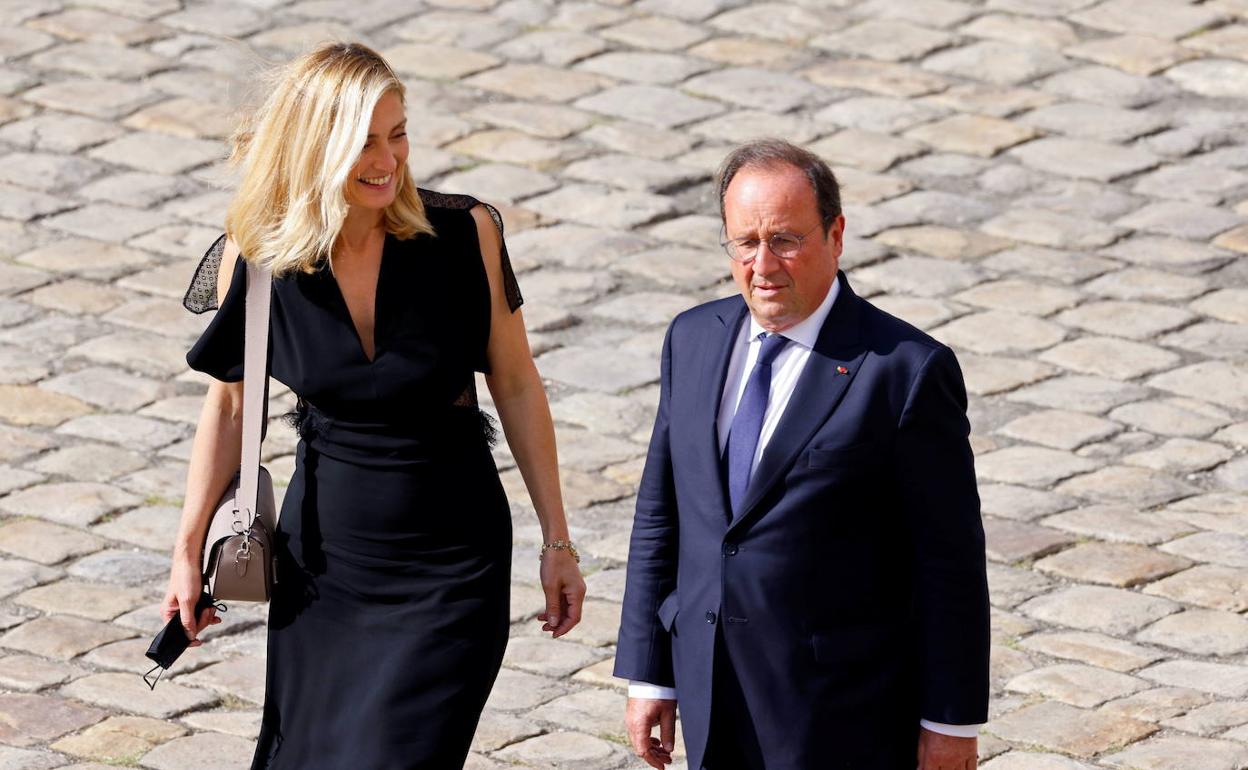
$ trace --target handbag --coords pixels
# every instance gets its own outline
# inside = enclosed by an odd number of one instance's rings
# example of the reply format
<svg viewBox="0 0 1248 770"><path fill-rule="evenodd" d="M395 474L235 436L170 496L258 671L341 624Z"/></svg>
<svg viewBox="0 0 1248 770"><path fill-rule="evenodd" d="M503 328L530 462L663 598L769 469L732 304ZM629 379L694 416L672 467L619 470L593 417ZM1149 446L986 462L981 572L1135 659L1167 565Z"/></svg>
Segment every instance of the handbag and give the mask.
<svg viewBox="0 0 1248 770"><path fill-rule="evenodd" d="M268 372L267 355L272 276L268 269L247 261L247 289L245 305L244 390L242 422L242 446L240 467L216 507L208 527L203 550L203 575L207 593L215 600L268 601L276 578L276 558L273 535L278 521L271 475L260 463Z"/></svg>

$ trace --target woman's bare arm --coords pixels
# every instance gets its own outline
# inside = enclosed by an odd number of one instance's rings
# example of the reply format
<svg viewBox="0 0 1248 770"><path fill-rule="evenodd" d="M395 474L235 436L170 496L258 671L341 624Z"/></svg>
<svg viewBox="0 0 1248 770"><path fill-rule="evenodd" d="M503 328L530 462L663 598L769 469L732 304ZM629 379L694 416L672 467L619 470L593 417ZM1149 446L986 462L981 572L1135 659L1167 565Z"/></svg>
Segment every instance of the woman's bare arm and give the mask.
<svg viewBox="0 0 1248 770"><path fill-rule="evenodd" d="M521 311L512 312L507 301L501 265L501 242L498 231L487 210L479 205L472 209L491 290L491 324L487 354L491 372L486 379L510 448L534 506L545 542L570 539L561 495L554 427L544 389L530 350ZM585 589L575 562L566 550L546 551L542 564L542 580L547 599L547 611L538 616L557 637L565 633L578 623Z"/></svg>

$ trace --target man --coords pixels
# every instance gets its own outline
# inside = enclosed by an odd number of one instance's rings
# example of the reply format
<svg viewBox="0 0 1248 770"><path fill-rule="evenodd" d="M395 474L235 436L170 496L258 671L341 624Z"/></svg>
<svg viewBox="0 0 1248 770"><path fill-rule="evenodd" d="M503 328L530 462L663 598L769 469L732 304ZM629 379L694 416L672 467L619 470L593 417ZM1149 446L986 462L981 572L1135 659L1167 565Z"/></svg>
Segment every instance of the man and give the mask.
<svg viewBox="0 0 1248 770"><path fill-rule="evenodd" d="M615 674L631 681L626 720L634 750L656 769L670 763L678 698L691 770L915 770L966 770L976 765L976 732L987 717L988 606L983 539L962 376L951 350L857 296L838 267L844 228L836 179L818 157L787 143L769 139L740 147L727 158L716 180L732 275L742 296L710 302L678 315L667 332L662 355L660 403L636 506Z"/></svg>

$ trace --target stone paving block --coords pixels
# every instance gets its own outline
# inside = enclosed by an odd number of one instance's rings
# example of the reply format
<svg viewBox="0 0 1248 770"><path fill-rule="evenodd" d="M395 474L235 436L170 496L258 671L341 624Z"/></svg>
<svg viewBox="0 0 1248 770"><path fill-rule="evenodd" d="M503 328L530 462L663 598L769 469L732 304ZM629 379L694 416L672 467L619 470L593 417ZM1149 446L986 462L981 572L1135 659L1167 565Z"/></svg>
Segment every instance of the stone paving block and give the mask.
<svg viewBox="0 0 1248 770"><path fill-rule="evenodd" d="M1163 349L1141 343L1108 337L1081 337L1053 347L1040 355L1040 359L1073 371L1121 380L1133 379L1143 375L1168 369L1181 362L1179 356Z"/></svg>
<svg viewBox="0 0 1248 770"><path fill-rule="evenodd" d="M869 132L890 133L907 129L918 124L939 118L948 113L948 109L922 103L915 100L880 96L861 96L836 101L814 115L815 121L822 125L831 124L847 128L855 128Z"/></svg>
<svg viewBox="0 0 1248 770"><path fill-rule="evenodd" d="M125 272L150 263L151 256L141 251L103 242L77 238L63 238L19 255L16 261L45 271L56 273L70 273L92 278L111 279Z"/></svg>
<svg viewBox="0 0 1248 770"><path fill-rule="evenodd" d="M41 85L22 94L23 99L48 109L82 114L90 117L110 120L119 118L161 99L158 91L145 84L89 79L70 79Z"/></svg>
<svg viewBox="0 0 1248 770"><path fill-rule="evenodd" d="M716 102L687 95L675 90L660 86L626 85L608 89L592 96L581 99L575 103L576 107L616 117L637 121L662 128L673 128L723 112L725 108Z"/></svg>
<svg viewBox="0 0 1248 770"><path fill-rule="evenodd" d="M1102 634L1076 631L1059 631L1035 634L1024 639L1020 644L1024 648L1062 659L1076 660L1099 668L1122 672L1132 671L1160 659L1163 655L1151 649Z"/></svg>
<svg viewBox="0 0 1248 770"><path fill-rule="evenodd" d="M0 657L0 685L8 689L31 692L43 689L66 682L74 678L88 674L88 670L78 666L34 656L17 654Z"/></svg>
<svg viewBox="0 0 1248 770"><path fill-rule="evenodd" d="M0 385L0 417L11 424L22 426L54 426L78 416L89 414L91 410L90 406L77 399L70 396L45 391L35 386L23 385Z"/></svg>
<svg viewBox="0 0 1248 770"><path fill-rule="evenodd" d="M707 287L719 283L725 279L725 266L708 259L705 251L675 246L669 246L643 251L631 256L620 264L621 269L655 281L669 288L678 289L694 289Z"/></svg>
<svg viewBox="0 0 1248 770"><path fill-rule="evenodd" d="M79 733L62 738L53 745L56 750L88 759L117 763L133 761L159 744L186 734L187 730L180 726L161 721L139 717L112 717L94 725Z"/></svg>
<svg viewBox="0 0 1248 770"><path fill-rule="evenodd" d="M434 10L391 25L391 29L401 38L415 41L475 48L490 46L516 35L519 31L511 23L495 21L487 14L469 11L449 10ZM330 18L341 18L341 13Z"/></svg>
<svg viewBox="0 0 1248 770"><path fill-rule="evenodd" d="M985 14L962 26L959 30L963 34L1031 47L1039 47L1059 50L1078 41L1078 36L1068 23L1055 19L1025 18L1009 14Z"/></svg>
<svg viewBox="0 0 1248 770"><path fill-rule="evenodd" d="M996 607L1012 607L1052 588L1052 582L1031 570L1012 567L994 563L988 563L987 571L991 604Z"/></svg>
<svg viewBox="0 0 1248 770"><path fill-rule="evenodd" d="M590 734L625 739L624 727L618 716L625 707L626 697L619 693L595 688L591 688L560 697L544 704L530 713L531 718L551 723L560 728L577 730Z"/></svg>
<svg viewBox="0 0 1248 770"><path fill-rule="evenodd" d="M1189 660L1172 660L1158 663L1138 672L1139 676L1166 685L1187 688L1232 698L1243 698L1248 692L1248 667L1212 662Z"/></svg>
<svg viewBox="0 0 1248 770"><path fill-rule="evenodd" d="M1056 530L1007 519L985 518L984 523L987 556L992 560L1007 563L1038 558L1058 550L1075 542L1074 538Z"/></svg>
<svg viewBox="0 0 1248 770"><path fill-rule="evenodd" d="M61 572L33 562L14 559L0 559L0 595L6 596L52 580L60 576ZM0 627L7 628L10 624L6 625L0 624Z"/></svg>
<svg viewBox="0 0 1248 770"><path fill-rule="evenodd" d="M467 85L504 94L519 99L564 102L588 95L610 84L610 80L591 73L579 72L533 64L506 64L501 67L474 75L464 81Z"/></svg>
<svg viewBox="0 0 1248 770"><path fill-rule="evenodd" d="M1065 338L1065 331L1059 326L1048 321L1022 314L997 310L990 310L961 317L935 330L933 334L939 339L960 348L964 348L983 354L994 354L1012 352L1028 352L1050 347Z"/></svg>
<svg viewBox="0 0 1248 770"><path fill-rule="evenodd" d="M1113 185L1108 183L1074 179L1056 179L1036 186L1030 186L1028 192L1017 199L1017 206L1025 208L1038 208L1067 215L1076 218L1104 221L1113 219L1139 207L1145 202L1139 198L1122 192Z"/></svg>
<svg viewBox="0 0 1248 770"><path fill-rule="evenodd" d="M874 132L850 128L812 144L807 148L821 156L835 167L844 165L871 172L883 171L900 161L920 155L925 151L921 143Z"/></svg>
<svg viewBox="0 0 1248 770"><path fill-rule="evenodd" d="M1151 204L1115 221L1117 225L1153 233L1181 238L1198 239L1208 239L1243 222L1243 217L1220 209L1182 201L1166 201Z"/></svg>
<svg viewBox="0 0 1248 770"><path fill-rule="evenodd" d="M71 278L57 283L41 287L25 295L26 300L42 308L77 315L96 315L105 313L126 301L129 296L126 292L93 282Z"/></svg>
<svg viewBox="0 0 1248 770"><path fill-rule="evenodd" d="M1126 73L1114 68L1095 65L1090 65L1065 71L1048 78L1038 86L1045 91L1077 101L1109 105L1126 108L1139 108L1153 103L1173 94L1175 89L1170 84L1160 80Z"/></svg>
<svg viewBox="0 0 1248 770"><path fill-rule="evenodd" d="M73 580L65 580L30 589L11 598L20 605L36 608L47 613L73 615L93 620L105 621L152 600L148 591L114 586L105 586Z"/></svg>
<svg viewBox="0 0 1248 770"><path fill-rule="evenodd" d="M506 667L500 670L498 678L487 702L487 708L514 711L531 709L564 693L566 688L554 680L539 675Z"/></svg>
<svg viewBox="0 0 1248 770"><path fill-rule="evenodd" d="M206 689L224 696L230 696L257 705L262 705L264 700L265 662L263 657L249 655L230 658L210 665L192 673L179 675L174 681L180 685Z"/></svg>
<svg viewBox="0 0 1248 770"><path fill-rule="evenodd" d="M816 84L832 88L854 89L882 95L902 98L920 96L943 90L948 86L950 81L938 75L904 64L853 59L823 62L802 72L802 75Z"/></svg>
<svg viewBox="0 0 1248 770"><path fill-rule="evenodd" d="M985 81L999 85L1017 85L1063 69L1069 65L1067 59L1058 53L1042 48L1009 44L997 41L981 41L957 48L938 52L926 58L921 66L925 69L943 74Z"/></svg>
<svg viewBox="0 0 1248 770"><path fill-rule="evenodd" d="M1012 751L993 758L981 767L985 770L1094 770L1091 766L1061 755L1028 751ZM985 737L980 735L981 743Z"/></svg>
<svg viewBox="0 0 1248 770"><path fill-rule="evenodd" d="M549 676L566 676L581 668L599 660L602 656L598 651L572 642L535 638L521 638L510 641L504 660L505 665L533 673Z"/></svg>
<svg viewBox="0 0 1248 770"><path fill-rule="evenodd" d="M1044 525L1087 537L1094 537L1114 542L1136 543L1144 545L1155 545L1191 532L1193 527L1149 513L1142 513L1123 506L1094 505L1058 513L1043 520Z"/></svg>
<svg viewBox="0 0 1248 770"><path fill-rule="evenodd" d="M1134 263L1148 265L1163 269L1173 269L1185 272L1204 272L1225 264L1234 257L1231 253L1208 245L1180 239L1146 235L1136 235L1114 244L1101 253Z"/></svg>
<svg viewBox="0 0 1248 770"><path fill-rule="evenodd" d="M1046 410L1015 419L998 430L1004 435L1058 449L1073 450L1086 443L1107 438L1119 432L1122 426L1107 420L1082 413L1057 410Z"/></svg>
<svg viewBox="0 0 1248 770"><path fill-rule="evenodd" d="M607 49L607 44L597 36L568 30L546 29L536 29L505 41L494 50L511 60L538 60L553 66L566 66L598 54Z"/></svg>
<svg viewBox="0 0 1248 770"><path fill-rule="evenodd" d="M224 711L194 712L183 717L181 721L192 728L228 734L250 739L258 734L261 726L261 712L257 710L245 710L241 711L229 710Z"/></svg>
<svg viewBox="0 0 1248 770"><path fill-rule="evenodd" d="M575 768L587 770L601 770L616 767L623 758L629 755L624 749L597 737L575 732L554 732L532 738L504 748L495 755L504 761L525 764L539 764L554 768Z"/></svg>
<svg viewBox="0 0 1248 770"><path fill-rule="evenodd" d="M0 129L0 140L22 149L34 152L73 153L92 145L107 141L123 133L123 129L110 122L82 116L52 111L48 111L8 123Z"/></svg>
<svg viewBox="0 0 1248 770"><path fill-rule="evenodd" d="M1003 238L1039 245L1063 249L1088 249L1110 244L1122 234L1122 230L1096 221L1074 218L1055 212L1037 208L1023 208L1008 211L984 223L981 229L986 233ZM1057 265L1049 270L1060 269Z"/></svg>
<svg viewBox="0 0 1248 770"><path fill-rule="evenodd" d="M1068 55L1089 60L1119 69L1131 74L1146 76L1162 71L1176 64L1195 57L1196 53L1185 47L1150 35L1125 34L1117 36L1087 40L1066 48L1063 52Z"/></svg>
<svg viewBox="0 0 1248 770"><path fill-rule="evenodd" d="M542 733L542 728L535 722L527 718L522 718L502 712L486 709L482 715L472 742L472 750L484 752L492 751ZM487 767L494 767L493 763Z"/></svg>
<svg viewBox="0 0 1248 770"><path fill-rule="evenodd" d="M1234 453L1229 449L1218 444L1181 438L1168 440L1156 448L1128 455L1122 459L1127 464L1184 474L1211 468L1231 458Z"/></svg>
<svg viewBox="0 0 1248 770"><path fill-rule="evenodd" d="M931 297L966 288L982 280L983 273L973 266L936 258L903 256L874 265L856 270L854 275L869 283L891 292Z"/></svg>
<svg viewBox="0 0 1248 770"><path fill-rule="evenodd" d="M1248 324L1248 289L1227 288L1218 290L1201 297L1189 305L1190 308L1205 315L1235 323Z"/></svg>
<svg viewBox="0 0 1248 770"><path fill-rule="evenodd" d="M205 733L195 733L160 745L140 758L141 766L158 770L183 770L191 766L207 770L229 770L249 764L255 751L255 741L237 736Z"/></svg>
<svg viewBox="0 0 1248 770"><path fill-rule="evenodd" d="M1155 506L1190 494L1194 491L1192 487L1168 475L1143 468L1109 466L1085 475L1066 480L1057 487L1058 492L1099 502L1112 503L1128 503L1145 507Z"/></svg>
<svg viewBox="0 0 1248 770"><path fill-rule="evenodd" d="M1137 194L1187 201L1200 204L1215 205L1223 201L1227 194L1248 184L1248 175L1231 169L1180 164L1163 167L1140 178L1132 188Z"/></svg>
<svg viewBox="0 0 1248 770"><path fill-rule="evenodd" d="M27 747L42 743L62 735L91 725L107 717L105 712L64 699L47 695L23 694L0 694L0 740L11 746Z"/></svg>
<svg viewBox="0 0 1248 770"><path fill-rule="evenodd" d="M68 574L95 583L108 583L132 586L138 586L158 582L170 573L170 558L164 554L157 554L137 549L118 549L114 548L96 552L79 559L67 568Z"/></svg>
<svg viewBox="0 0 1248 770"><path fill-rule="evenodd" d="M670 189L684 187L705 177L695 169L685 168L661 161L619 154L599 156L574 163L564 169L563 174L572 178L640 191L663 192Z"/></svg>
<svg viewBox="0 0 1248 770"><path fill-rule="evenodd" d="M1162 337L1159 341L1166 346L1212 357L1242 360L1248 357L1248 327L1238 324L1215 322L1200 322Z"/></svg>
<svg viewBox="0 0 1248 770"><path fill-rule="evenodd" d="M102 173L105 168L100 164L80 157L43 152L16 152L0 158L0 179L6 182L51 193L78 187Z"/></svg>
<svg viewBox="0 0 1248 770"><path fill-rule="evenodd" d="M1242 99L1248 91L1248 65L1241 61L1203 59L1179 64L1167 70L1164 75L1185 90L1204 96L1216 98Z"/></svg>
<svg viewBox="0 0 1248 770"><path fill-rule="evenodd" d="M742 7L726 11L710 19L709 25L730 34L746 33L755 36L792 43L801 41L821 30L835 29L845 24L843 16L829 11L821 11L817 6L809 8L787 3L774 2L748 3Z"/></svg>
<svg viewBox="0 0 1248 770"><path fill-rule="evenodd" d="M1248 570L1222 566L1202 564L1146 586L1143 590L1147 593L1199 606L1238 613L1248 610Z"/></svg>
<svg viewBox="0 0 1248 770"><path fill-rule="evenodd" d="M958 115L912 129L905 135L909 138L917 139L944 151L990 157L1010 147L1035 137L1038 133L1033 129L998 118L976 115Z"/></svg>
<svg viewBox="0 0 1248 770"><path fill-rule="evenodd" d="M1237 702L1216 702L1196 709L1182 716L1163 721L1162 725L1186 732L1208 736L1231 727L1235 727L1248 723L1248 704Z"/></svg>
<svg viewBox="0 0 1248 770"><path fill-rule="evenodd" d="M1056 374L1058 370L1049 365L1029 360L1002 358L959 353L959 359L969 392L978 395L989 395L1012 390Z"/></svg>
<svg viewBox="0 0 1248 770"><path fill-rule="evenodd" d="M1248 537L1230 533L1216 532L1199 532L1171 542L1161 546L1162 550L1198 561L1240 568L1248 568Z"/></svg>
<svg viewBox="0 0 1248 770"><path fill-rule="evenodd" d="M1211 696L1192 689L1179 687L1158 687L1135 695L1109 702L1098 709L1103 713L1155 722L1178 715L1210 702Z"/></svg>
<svg viewBox="0 0 1248 770"><path fill-rule="evenodd" d="M1205 293L1208 289L1208 282L1202 278L1179 275L1169 272L1136 267L1129 267L1102 276L1089 283L1084 289L1102 296L1125 300L1186 300Z"/></svg>
<svg viewBox="0 0 1248 770"><path fill-rule="evenodd" d="M516 164L543 169L565 158L565 149L558 142L531 136L512 130L484 130L453 142L446 147L450 151L492 162Z"/></svg>
<svg viewBox="0 0 1248 770"><path fill-rule="evenodd" d="M1009 484L985 484L979 485L982 512L997 516L1027 521L1070 508L1075 502L1052 493Z"/></svg>
<svg viewBox="0 0 1248 770"><path fill-rule="evenodd" d="M0 551L22 558L48 565L56 564L68 558L93 552L106 545L103 540L80 530L35 519L18 519L8 521L0 527Z"/></svg>
<svg viewBox="0 0 1248 770"><path fill-rule="evenodd" d="M1094 631L1116 637L1120 637L1179 610L1179 605L1161 598L1146 596L1123 589L1078 585L1029 600L1018 608L1026 615L1037 620L1087 631Z"/></svg>
<svg viewBox="0 0 1248 770"><path fill-rule="evenodd" d="M160 133L191 139L198 138L227 139L234 127L229 120L227 108L194 96L183 96L169 99L134 112L121 121L122 125L142 131Z"/></svg>
<svg viewBox="0 0 1248 770"><path fill-rule="evenodd" d="M720 70L696 76L682 84L682 89L697 96L712 98L736 104L748 108L754 108L770 112L786 112L821 101L822 90L813 86L809 82L793 76L750 67L740 67Z"/></svg>
<svg viewBox="0 0 1248 770"><path fill-rule="evenodd" d="M1120 405L1141 399L1149 393L1146 389L1104 378L1084 375L1069 375L1052 378L1017 390L1006 396L1009 400L1052 408L1100 414Z"/></svg>
<svg viewBox="0 0 1248 770"><path fill-rule="evenodd" d="M1112 32L1137 34L1170 40L1180 38L1216 23L1224 17L1213 8L1179 5L1161 0L1143 0L1139 2L1130 2L1126 0L1108 0L1080 11L1071 16L1072 21L1091 27Z"/></svg>
<svg viewBox="0 0 1248 770"><path fill-rule="evenodd" d="M44 390L72 397L93 405L108 409L128 411L137 409L153 401L165 389L159 382L110 367L88 367L45 380L38 386Z"/></svg>
<svg viewBox="0 0 1248 770"><path fill-rule="evenodd" d="M1094 333L1125 337L1137 340L1151 338L1189 323L1195 316L1190 311L1153 303L1114 301L1088 302L1057 315L1056 320L1060 323L1081 328Z"/></svg>
<svg viewBox="0 0 1248 770"><path fill-rule="evenodd" d="M79 417L62 424L57 431L61 433L130 447L153 450L164 446L184 436L185 428L161 421L127 414L108 414Z"/></svg>
<svg viewBox="0 0 1248 770"><path fill-rule="evenodd" d="M136 20L122 15L89 8L75 8L31 20L26 26L47 32L62 38L73 40L99 40L108 41L124 46L148 42L171 35L173 31L161 24Z"/></svg>
<svg viewBox="0 0 1248 770"><path fill-rule="evenodd" d="M960 260L973 261L1010 246L1008 241L972 231L937 225L917 225L888 230L876 236L874 240L900 249L917 252L950 260ZM989 284L963 293L954 298L968 302L970 297L992 292L991 287L999 284ZM1017 282L999 282L1000 288L1006 289ZM1030 285L1031 291L1042 292L1044 287ZM971 303L994 307L998 306L987 303L977 303Z"/></svg>
<svg viewBox="0 0 1248 770"><path fill-rule="evenodd" d="M1079 582L1099 583L1122 587L1131 587L1165 577L1192 565L1185 559L1163 554L1145 546L1130 544L1094 543L1084 543L1038 561L1034 567L1044 572Z"/></svg>
<svg viewBox="0 0 1248 770"><path fill-rule="evenodd" d="M624 51L615 51L600 55L582 62L575 68L580 71L589 72L615 79L654 85L672 85L712 68L707 62L687 56L671 53Z"/></svg>
<svg viewBox="0 0 1248 770"><path fill-rule="evenodd" d="M210 706L216 702L217 697L201 690L186 687L173 682L164 683L153 691L148 689L139 677L130 672L117 672L96 674L78 679L60 688L59 693L108 709L125 711L161 719L166 719L188 711Z"/></svg>
<svg viewBox="0 0 1248 770"><path fill-rule="evenodd" d="M1059 701L1084 708L1091 708L1111 699L1133 694L1149 687L1147 682L1125 674L1087 665L1062 663L1053 665L1027 672L1016 677L1007 684L1007 689L1018 692L1041 695Z"/></svg>
<svg viewBox="0 0 1248 770"><path fill-rule="evenodd" d="M1027 744L1086 758L1101 752L1113 746L1130 743L1157 731L1157 726L1125 717L1110 716L1097 711L1088 711L1057 702L1041 702L1018 710L990 722L987 728L989 732L1012 742Z"/></svg>
<svg viewBox="0 0 1248 770"><path fill-rule="evenodd" d="M1146 134L1154 133L1169 126L1169 120L1162 114L1101 104L1081 102L1064 102L1036 109L1022 117L1019 121L1025 125L1068 136L1105 142L1125 142Z"/></svg>
<svg viewBox="0 0 1248 770"><path fill-rule="evenodd" d="M948 33L924 27L903 20L869 19L843 30L815 38L811 42L812 46L857 57L891 61L913 60L952 44L954 38Z"/></svg>
<svg viewBox="0 0 1248 770"><path fill-rule="evenodd" d="M404 75L428 79L455 80L496 66L501 63L500 59L489 54L452 46L415 43L405 43L383 50L382 54L395 70Z"/></svg>
<svg viewBox="0 0 1248 770"><path fill-rule="evenodd" d="M0 498L0 510L13 515L33 516L74 526L84 526L106 514L138 503L139 499L114 487L102 484L78 482L40 484Z"/></svg>
<svg viewBox="0 0 1248 770"><path fill-rule="evenodd" d="M1248 748L1241 744L1228 741L1182 736L1164 736L1156 740L1129 746L1123 751L1108 757L1103 760L1112 766L1137 770L1175 770L1198 766L1205 770L1236 770L1248 762Z"/></svg>
<svg viewBox="0 0 1248 770"><path fill-rule="evenodd" d="M1235 409L1248 409L1248 368L1225 362L1202 362L1155 376L1148 381L1149 386Z"/></svg>
<svg viewBox="0 0 1248 770"><path fill-rule="evenodd" d="M872 299L872 303L880 309L922 329L933 329L957 315L957 311L941 300L935 299L908 297L901 295L881 295Z"/></svg>
<svg viewBox="0 0 1248 770"><path fill-rule="evenodd" d="M82 41L59 46L35 55L27 60L30 65L40 70L60 71L93 77L126 80L138 79L172 65L171 60L137 48L123 48L114 44L90 41Z"/></svg>
<svg viewBox="0 0 1248 770"><path fill-rule="evenodd" d="M1190 655L1223 657L1236 654L1248 649L1248 621L1235 613L1208 609L1193 609L1162 619L1135 635L1139 641L1177 649Z"/></svg>
<svg viewBox="0 0 1248 770"><path fill-rule="evenodd" d="M635 48L665 51L673 51L687 48L707 38L709 34L705 29L675 19L658 16L649 16L630 20L618 25L601 30L597 33L602 37Z"/></svg>
<svg viewBox="0 0 1248 770"><path fill-rule="evenodd" d="M1035 140L1009 151L1011 155L1027 166L1049 173L1055 173L1074 178L1109 181L1157 166L1161 159L1141 149L1084 140L1059 137L1050 137Z"/></svg>

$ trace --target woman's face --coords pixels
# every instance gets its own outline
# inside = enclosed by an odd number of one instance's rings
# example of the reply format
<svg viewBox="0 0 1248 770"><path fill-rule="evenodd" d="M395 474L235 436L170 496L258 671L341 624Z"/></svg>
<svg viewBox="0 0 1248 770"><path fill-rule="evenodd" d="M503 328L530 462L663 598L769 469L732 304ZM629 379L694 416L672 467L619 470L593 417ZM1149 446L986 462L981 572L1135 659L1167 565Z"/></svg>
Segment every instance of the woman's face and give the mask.
<svg viewBox="0 0 1248 770"><path fill-rule="evenodd" d="M348 203L370 209L384 209L394 201L400 172L406 163L409 151L408 139L405 131L406 121L403 104L397 92L391 91L382 96L375 107L370 123L368 136L360 157L354 167L347 194Z"/></svg>

